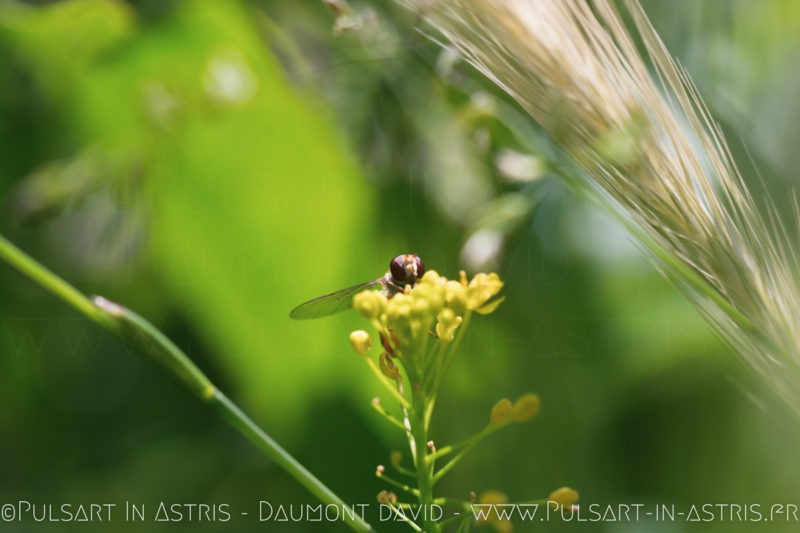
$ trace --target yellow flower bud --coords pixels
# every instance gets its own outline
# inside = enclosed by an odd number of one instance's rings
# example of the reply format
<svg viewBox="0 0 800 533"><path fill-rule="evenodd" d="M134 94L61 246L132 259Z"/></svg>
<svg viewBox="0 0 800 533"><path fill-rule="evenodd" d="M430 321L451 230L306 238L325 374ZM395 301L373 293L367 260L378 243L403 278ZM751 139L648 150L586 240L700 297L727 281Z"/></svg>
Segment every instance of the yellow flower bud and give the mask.
<svg viewBox="0 0 800 533"><path fill-rule="evenodd" d="M353 306L356 311L367 319L374 319L379 317L385 310L387 302L386 296L379 292L371 290L366 290L356 294L353 298Z"/></svg>
<svg viewBox="0 0 800 533"><path fill-rule="evenodd" d="M435 271L428 271L420 282L415 286L414 291L415 295L423 298L427 301L433 315L439 312L445 304L445 284L447 280L438 275Z"/></svg>
<svg viewBox="0 0 800 533"><path fill-rule="evenodd" d="M439 313L437 318L436 333L438 338L444 341L451 341L454 337L455 331L461 324L463 319L459 316L457 316L453 310L449 308L444 308Z"/></svg>
<svg viewBox="0 0 800 533"><path fill-rule="evenodd" d="M577 502L579 498L578 492L569 487L562 487L552 492L548 497L548 502L551 502L560 507L569 508Z"/></svg>
<svg viewBox="0 0 800 533"><path fill-rule="evenodd" d="M513 407L512 403L508 398L503 398L496 403L491 410L490 419L490 424L502 424L510 421L510 419Z"/></svg>
<svg viewBox="0 0 800 533"><path fill-rule="evenodd" d="M399 293L389 300L386 309L387 315L391 320L402 319L406 319L410 316L413 302L413 300L411 296L404 293Z"/></svg>
<svg viewBox="0 0 800 533"><path fill-rule="evenodd" d="M445 282L446 279L442 277L434 270L427 270L423 276L421 282L435 285L439 285Z"/></svg>
<svg viewBox="0 0 800 533"><path fill-rule="evenodd" d="M423 318L428 314L430 310L430 306L429 301L423 298L415 298L413 305L413 314L417 317Z"/></svg>
<svg viewBox="0 0 800 533"><path fill-rule="evenodd" d="M397 466L401 464L403 459L403 453L397 450L395 450L390 453L390 463L395 466Z"/></svg>
<svg viewBox="0 0 800 533"><path fill-rule="evenodd" d="M513 406L512 413L512 417L515 422L524 422L532 419L537 416L540 410L540 399L536 394L528 393L517 399Z"/></svg>
<svg viewBox="0 0 800 533"><path fill-rule="evenodd" d="M414 299L410 294L400 293L392 297L388 302L386 309L386 324L392 331L397 339L397 344L406 345L410 344L415 336L419 334L419 319L412 315Z"/></svg>
<svg viewBox="0 0 800 533"><path fill-rule="evenodd" d="M448 306L458 315L463 315L466 309L466 289L461 283L454 281L448 281L445 285L445 300Z"/></svg>
<svg viewBox="0 0 800 533"><path fill-rule="evenodd" d="M478 499L478 503L485 504L504 504L508 502L508 497L503 493L497 490L491 489L481 493Z"/></svg>
<svg viewBox="0 0 800 533"><path fill-rule="evenodd" d="M369 334L363 330L357 330L350 333L350 342L354 350L361 355L367 355L372 345L372 340Z"/></svg>
<svg viewBox="0 0 800 533"><path fill-rule="evenodd" d="M513 531L513 525L509 520L500 518L496 508L493 506L488 514L478 513L477 523L482 524L486 524L499 533L509 533ZM502 492L495 490L487 490L481 494L478 500L478 504L496 506L506 504L508 500L507 496Z"/></svg>

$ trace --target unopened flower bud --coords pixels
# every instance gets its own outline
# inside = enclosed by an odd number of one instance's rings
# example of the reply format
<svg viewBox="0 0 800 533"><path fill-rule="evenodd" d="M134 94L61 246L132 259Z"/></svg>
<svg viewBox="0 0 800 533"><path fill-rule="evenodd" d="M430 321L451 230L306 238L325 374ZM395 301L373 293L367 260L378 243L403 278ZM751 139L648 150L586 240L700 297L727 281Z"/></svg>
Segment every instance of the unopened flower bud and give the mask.
<svg viewBox="0 0 800 533"><path fill-rule="evenodd" d="M494 489L490 489L485 491L480 494L478 501L482 504L504 504L508 502L508 497L504 493Z"/></svg>
<svg viewBox="0 0 800 533"><path fill-rule="evenodd" d="M513 410L513 406L510 400L506 398L503 398L496 403L491 410L490 419L490 424L502 424L509 421Z"/></svg>
<svg viewBox="0 0 800 533"><path fill-rule="evenodd" d="M436 271L431 269L432 270L427 270L423 276L421 281L433 285L439 285L443 283L444 279Z"/></svg>
<svg viewBox="0 0 800 533"><path fill-rule="evenodd" d="M369 334L363 330L357 330L350 333L350 342L354 350L361 355L367 355L372 345L372 340Z"/></svg>
<svg viewBox="0 0 800 533"><path fill-rule="evenodd" d="M435 316L442 308L445 304L445 291L443 282L426 277L414 287L413 294L415 298L419 302L425 302L424 313L428 320ZM423 310L420 308L418 312Z"/></svg>
<svg viewBox="0 0 800 533"><path fill-rule="evenodd" d="M478 524L484 524L490 526L499 533L510 533L513 529L511 522L505 517L501 518L494 508L489 514L479 513L477 517ZM498 506L506 504L508 500L507 496L502 492L495 490L488 490L480 494L478 503L482 505Z"/></svg>
<svg viewBox="0 0 800 533"><path fill-rule="evenodd" d="M399 466L402 462L403 456L402 452L398 451L399 450L395 450L390 453L390 463L395 466Z"/></svg>
<svg viewBox="0 0 800 533"><path fill-rule="evenodd" d="M410 316L413 302L412 296L402 293L398 293L388 302L386 309L387 314L390 319L406 319Z"/></svg>
<svg viewBox="0 0 800 533"><path fill-rule="evenodd" d="M445 299L447 306L453 310L455 314L460 315L464 313L466 309L466 290L464 285L456 281L448 281L445 285Z"/></svg>
<svg viewBox="0 0 800 533"><path fill-rule="evenodd" d="M552 492L548 497L548 503L552 503L556 506L566 508L571 508L579 498L578 492L569 487L562 487Z"/></svg>
<svg viewBox="0 0 800 533"><path fill-rule="evenodd" d="M455 330L459 327L463 320L461 316L457 316L452 308L445 308L438 314L436 328L436 334L438 338L444 341L449 341L453 339L455 334Z"/></svg>
<svg viewBox="0 0 800 533"><path fill-rule="evenodd" d="M374 319L379 317L386 307L387 299L382 293L371 290L366 290L356 294L353 298L353 306L356 311L367 319Z"/></svg>
<svg viewBox="0 0 800 533"><path fill-rule="evenodd" d="M419 317L425 317L429 312L431 307L429 303L426 299L421 298L417 298L414 302L412 310L414 316Z"/></svg>
<svg viewBox="0 0 800 533"><path fill-rule="evenodd" d="M537 416L540 410L540 398L535 394L529 393L519 397L513 405L512 417L515 422L524 422L532 419Z"/></svg>

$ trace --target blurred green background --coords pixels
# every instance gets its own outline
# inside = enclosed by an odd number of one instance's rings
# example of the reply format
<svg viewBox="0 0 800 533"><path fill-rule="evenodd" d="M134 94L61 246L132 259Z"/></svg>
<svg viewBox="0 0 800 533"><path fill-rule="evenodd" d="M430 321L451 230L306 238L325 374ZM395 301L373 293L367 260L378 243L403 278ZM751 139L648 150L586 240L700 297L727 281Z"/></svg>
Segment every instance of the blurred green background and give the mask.
<svg viewBox="0 0 800 533"><path fill-rule="evenodd" d="M382 275L390 258L401 252L419 252L428 266L452 278L459 271L497 270L505 280L508 299L496 314L476 321L445 386L434 423L437 444L459 441L482 427L495 400L531 391L541 394L543 409L537 421L495 434L443 480L440 493L459 497L496 487L514 500L538 498L565 484L580 490L582 503L704 504L800 504L800 422L716 339L697 312L655 272L616 223L562 184L575 170L517 108L459 60L422 37L420 17L379 0L357 4L339 17L322 2L264 1L255 2L82 0L25 3L2 0L0 12L0 231L79 288L123 303L150 319L180 345L211 378L307 467L350 503L372 503L381 485L372 473L404 439L368 406L377 391L372 374L348 346L348 331L365 326L352 312L313 322L290 322L287 311L305 299ZM0 503L117 503L114 522L91 525L0 522L2 530L343 531L342 525L257 523L258 501L314 503L312 497L156 366L5 265L0 263ZM649 0L643 4L671 51L684 63L726 131L748 182L765 184L782 202L797 172L800 135L800 4L792 0ZM710 523L515 524L520 531L797 531L796 521L752 524L716 520ZM127 500L154 509L158 502L230 504L230 523L124 523L121 509ZM368 516L381 531L407 528L379 521L375 505Z"/></svg>

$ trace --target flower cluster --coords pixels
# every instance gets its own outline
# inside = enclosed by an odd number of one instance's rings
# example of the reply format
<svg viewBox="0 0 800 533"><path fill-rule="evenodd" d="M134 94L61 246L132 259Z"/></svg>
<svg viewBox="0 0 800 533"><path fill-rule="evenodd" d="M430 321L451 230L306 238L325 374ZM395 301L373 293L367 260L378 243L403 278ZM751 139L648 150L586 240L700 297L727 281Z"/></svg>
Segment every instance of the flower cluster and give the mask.
<svg viewBox="0 0 800 533"><path fill-rule="evenodd" d="M522 395L514 402L505 398L498 401L490 411L487 425L475 435L458 444L441 446L430 439L430 425L437 394L443 379L455 355L473 314L485 315L494 312L505 298L498 295L504 285L497 274L477 274L470 280L462 270L458 280L449 280L434 271L428 271L415 284L393 294L368 290L355 294L353 307L375 327L382 351L375 362L369 354L373 345L378 345L367 331L359 330L351 332L350 340L354 350L364 358L385 387L401 406L402 420L396 417L383 407L377 398L373 400L372 406L391 423L403 431L408 439L412 469L403 464L403 454L397 451L391 454L389 464L399 473L416 479L417 488L413 489L406 482L391 478L382 464L375 469L378 477L413 496L417 502L403 502L395 492L382 491L378 498L380 502L391 507L399 518L411 522L406 512L416 506L429 507L435 500L433 493L435 484L461 460L467 452L489 435L508 425L525 422L536 417L540 408L539 396L530 393ZM424 531L440 532L442 524L425 519L421 525ZM499 531L509 531L510 523L500 520L491 520L486 523ZM461 510L456 516L472 516L468 509L478 501L460 502ZM458 501L450 499L450 504L459 505Z"/></svg>
<svg viewBox="0 0 800 533"><path fill-rule="evenodd" d="M426 355L439 354L440 350L431 348L430 343L436 341L444 345L454 340L459 329L471 313L488 314L496 310L505 297L495 298L504 285L497 274L478 274L469 281L462 270L459 281L445 279L434 271L428 271L415 285L395 294L391 298L381 292L368 290L355 295L353 302L355 310L372 322L379 334L386 356L381 358L384 374L394 378L395 373L387 358L399 358L411 375L422 377ZM366 355L372 342L368 334L362 330L351 333L351 342L358 353Z"/></svg>

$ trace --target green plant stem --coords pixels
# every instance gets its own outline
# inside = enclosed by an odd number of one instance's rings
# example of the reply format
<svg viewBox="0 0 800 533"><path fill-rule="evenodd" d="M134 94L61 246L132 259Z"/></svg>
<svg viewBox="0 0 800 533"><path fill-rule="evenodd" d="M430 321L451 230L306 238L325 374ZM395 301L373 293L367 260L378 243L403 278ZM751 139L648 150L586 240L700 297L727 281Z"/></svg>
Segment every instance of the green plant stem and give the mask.
<svg viewBox="0 0 800 533"><path fill-rule="evenodd" d="M19 271L85 315L105 328L117 333L116 322L96 307L92 301L68 283L57 276L25 253L0 234L0 257Z"/></svg>
<svg viewBox="0 0 800 533"><path fill-rule="evenodd" d="M412 392L412 409L413 415L411 427L415 449L415 463L417 478L417 486L420 505L422 507L423 529L426 533L432 533L440 531L439 524L431 519L431 510L434 499L433 494L432 470L428 452L428 425L426 420L427 404L425 396L420 392Z"/></svg>
<svg viewBox="0 0 800 533"><path fill-rule="evenodd" d="M431 482L432 485L435 484L457 464L477 443L477 441L470 444L466 447L459 453L450 460L432 477Z"/></svg>
<svg viewBox="0 0 800 533"><path fill-rule="evenodd" d="M230 425L254 444L260 451L273 460L323 503L346 507L345 503L253 422L241 409L222 393L188 357L185 353L149 322L135 313L102 297L88 298L0 235L0 257L22 273L103 327L131 343L139 350L152 356L179 378L184 385L203 401L213 407ZM342 513L344 522L356 532L372 532L371 526L354 513Z"/></svg>
<svg viewBox="0 0 800 533"><path fill-rule="evenodd" d="M439 497L434 500L435 504L442 506L446 505L455 507L462 511L468 511L471 507L471 503L461 500L451 498L443 497Z"/></svg>
<svg viewBox="0 0 800 533"><path fill-rule="evenodd" d="M466 310L463 317L463 320L457 331L455 338L447 347L444 351L444 356L438 358L440 362L440 368L434 373L435 377L434 384L430 390L435 392L439 390L444 377L446 375L464 336L464 333L468 328L472 314L472 310Z"/></svg>
<svg viewBox="0 0 800 533"><path fill-rule="evenodd" d="M443 528L453 523L461 521L470 520L469 514L463 513L461 514L457 514L441 521L439 525Z"/></svg>
<svg viewBox="0 0 800 533"><path fill-rule="evenodd" d="M431 481L433 486L446 474L470 451L482 440L489 435L509 424L491 424L487 426L479 433L463 442L453 446L447 447L441 451L445 455L454 451L460 449L459 453L453 457L432 476ZM439 457L438 452L430 458L433 460Z"/></svg>
<svg viewBox="0 0 800 533"><path fill-rule="evenodd" d="M380 403L373 400L371 403L372 407L380 414L385 417L388 422L402 430L404 432L408 432L407 428L397 419L384 409Z"/></svg>
<svg viewBox="0 0 800 533"><path fill-rule="evenodd" d="M381 383L389 392L401 405L404 408L408 408L410 405L404 396L393 386L389 382L375 362L370 358L366 357L366 362Z"/></svg>
<svg viewBox="0 0 800 533"><path fill-rule="evenodd" d="M347 505L342 500L259 427L235 404L217 388L210 403L215 410L238 431L252 442L256 447L273 460L317 498L321 502L335 505L341 509ZM354 513L342 512L343 521L355 531L365 532L372 531L371 526L360 518Z"/></svg>
<svg viewBox="0 0 800 533"><path fill-rule="evenodd" d="M422 533L424 532L427 533L427 531L420 528L416 523L406 516L402 511L399 506L391 503L387 503L392 511L398 518L398 520L401 520L408 524L413 530Z"/></svg>
<svg viewBox="0 0 800 533"><path fill-rule="evenodd" d="M469 446L473 446L481 440L503 426L490 424L485 427L478 433L458 443L445 446L439 449L433 454L433 458L437 460L462 449Z"/></svg>
<svg viewBox="0 0 800 533"><path fill-rule="evenodd" d="M388 476L384 474L379 473L376 477L387 483L392 485L399 489L412 495L418 497L420 492L415 488L407 484L403 483Z"/></svg>

